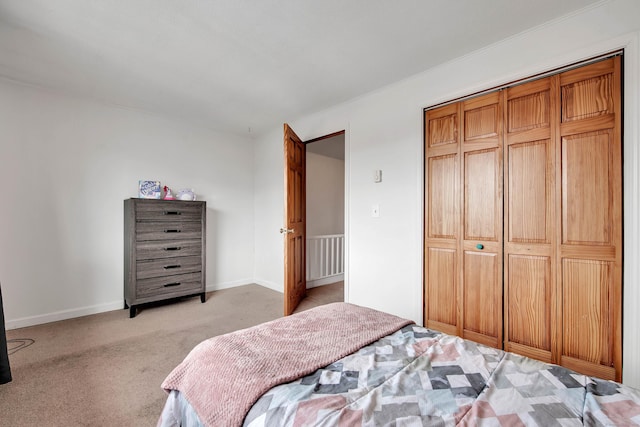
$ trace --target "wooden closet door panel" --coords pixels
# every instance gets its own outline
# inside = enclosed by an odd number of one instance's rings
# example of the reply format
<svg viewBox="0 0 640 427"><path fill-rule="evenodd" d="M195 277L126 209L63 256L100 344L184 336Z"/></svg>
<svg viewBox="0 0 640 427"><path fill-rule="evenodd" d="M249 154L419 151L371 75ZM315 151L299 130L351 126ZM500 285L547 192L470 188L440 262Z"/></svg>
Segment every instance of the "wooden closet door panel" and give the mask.
<svg viewBox="0 0 640 427"><path fill-rule="evenodd" d="M494 347L502 347L502 319L503 315L502 292L502 266L503 262L502 241L503 228L502 189L502 98L499 92L495 92L462 102L461 145L462 160L461 173L463 207L461 219L461 250L463 251L460 302L462 306L462 336Z"/></svg>
<svg viewBox="0 0 640 427"><path fill-rule="evenodd" d="M615 380L620 374L616 361L616 353L621 351L620 337L616 333L620 321L621 291L620 244L619 227L620 219L615 207L619 202L621 183L615 169L620 167L613 128L580 134L564 136L562 140L562 233L561 250L562 284L562 340L560 364L585 373Z"/></svg>
<svg viewBox="0 0 640 427"><path fill-rule="evenodd" d="M610 225L612 220L612 194L619 190L611 187L611 162L613 138L612 129L598 131L562 137L562 180L563 186L562 209L562 243L573 245L609 245L613 243Z"/></svg>
<svg viewBox="0 0 640 427"><path fill-rule="evenodd" d="M506 223L507 238L509 243L530 244L550 244L552 240L550 229L553 223L553 217L550 211L550 204L553 199L551 190L553 190L553 159L553 147L549 138L535 141L512 144L507 147L507 155L508 167L507 186L508 190L507 199L508 203Z"/></svg>
<svg viewBox="0 0 640 427"><path fill-rule="evenodd" d="M457 154L449 154L449 155L429 157L427 160L428 166L427 171L428 175L427 184L428 227L427 232L429 238L451 239L455 241L457 237L458 220L457 209L458 204L457 183L458 177Z"/></svg>
<svg viewBox="0 0 640 427"><path fill-rule="evenodd" d="M594 117L620 113L620 93L619 78L620 56L565 72L561 74L561 86L562 124L578 120L583 120Z"/></svg>
<svg viewBox="0 0 640 427"><path fill-rule="evenodd" d="M512 351L549 362L551 358L551 342L552 338L551 323L551 310L550 297L552 288L551 273L552 262L551 257L509 254L506 263L508 267L507 280L509 284L508 314L507 323L508 331L507 350Z"/></svg>
<svg viewBox="0 0 640 427"><path fill-rule="evenodd" d="M508 136L535 129L549 129L551 124L552 116L551 93L550 89L551 79L547 78L509 88L506 91L507 95L506 122L506 131Z"/></svg>
<svg viewBox="0 0 640 427"><path fill-rule="evenodd" d="M425 144L427 152L433 152L433 150L442 147L450 147L457 151L458 147L458 128L459 124L458 113L458 109L456 104L452 104L425 112Z"/></svg>
<svg viewBox="0 0 640 427"><path fill-rule="evenodd" d="M555 160L554 130L557 123L557 79L547 78L510 88L505 91L505 243L504 248L505 264L504 268L505 296L505 349L551 363L554 338L557 331L553 326L554 300L556 293L554 252Z"/></svg>
<svg viewBox="0 0 640 427"><path fill-rule="evenodd" d="M473 250L464 250L464 295L463 299L464 303L463 337L493 347L501 347L500 339L502 328L502 287L495 284L501 284L500 268L502 264L500 254L496 252L489 252Z"/></svg>
<svg viewBox="0 0 640 427"><path fill-rule="evenodd" d="M456 249L437 248L431 247L426 250L427 255L425 261L428 274L425 292L427 297L426 304L426 312L428 315L426 321L428 327L450 334L457 335L457 327L458 309L457 298L457 264Z"/></svg>
<svg viewBox="0 0 640 427"><path fill-rule="evenodd" d="M427 158L428 168L428 197L427 201L428 211L425 269L425 292L426 298L425 323L428 327L452 334L457 334L458 317L457 294L458 290L457 259L458 218L457 183L458 175L457 154L442 155Z"/></svg>
<svg viewBox="0 0 640 427"><path fill-rule="evenodd" d="M620 57L617 57L560 74L562 112L559 133L561 163L558 174L560 178L558 203L561 207L558 221L560 226L558 267L561 271L562 283L561 304L562 311L558 318L561 323L562 339L558 345L559 363L583 373L620 381L622 365L621 320L622 288L622 194Z"/></svg>
<svg viewBox="0 0 640 427"><path fill-rule="evenodd" d="M505 349L548 362L552 361L552 310L555 292L555 270L552 260L555 252L552 246L554 217L552 213L553 199L553 151L550 140L536 141L509 145L507 149L506 208L505 226L506 230L505 255Z"/></svg>
<svg viewBox="0 0 640 427"><path fill-rule="evenodd" d="M615 379L614 358L614 341L612 323L614 319L615 307L613 306L611 288L613 284L613 263L596 260L585 260L564 258L563 263L563 327L562 364L578 371L589 370L594 375L608 379Z"/></svg>
<svg viewBox="0 0 640 427"><path fill-rule="evenodd" d="M493 139L497 138L500 131L498 127L500 122L499 117L499 104L493 103L486 105L482 105L470 108L474 102L468 102L465 107L464 130L465 143L476 141L485 141L489 138Z"/></svg>
<svg viewBox="0 0 640 427"><path fill-rule="evenodd" d="M424 292L425 296L424 307L424 324L428 327L451 334L459 334L459 264L460 212L459 157L459 109L457 105L450 105L425 112L425 227Z"/></svg>
<svg viewBox="0 0 640 427"><path fill-rule="evenodd" d="M501 158L498 148L480 150L465 153L464 168L464 240L471 240L499 242L502 229L500 186L500 162Z"/></svg>

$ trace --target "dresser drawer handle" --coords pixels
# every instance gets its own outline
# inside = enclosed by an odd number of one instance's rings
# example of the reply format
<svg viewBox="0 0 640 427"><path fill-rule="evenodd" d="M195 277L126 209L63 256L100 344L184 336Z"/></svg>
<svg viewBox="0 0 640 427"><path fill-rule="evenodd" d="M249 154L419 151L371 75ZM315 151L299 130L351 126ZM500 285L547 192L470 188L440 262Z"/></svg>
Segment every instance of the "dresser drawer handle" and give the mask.
<svg viewBox="0 0 640 427"><path fill-rule="evenodd" d="M173 287L178 286L182 283L178 282L172 282L174 283L169 283L162 286L166 287Z"/></svg>
<svg viewBox="0 0 640 427"><path fill-rule="evenodd" d="M183 230L175 229L165 229L164 232L167 233L179 233Z"/></svg>
<svg viewBox="0 0 640 427"><path fill-rule="evenodd" d="M181 211L164 211L163 214L166 215L181 215Z"/></svg>
<svg viewBox="0 0 640 427"><path fill-rule="evenodd" d="M181 265L168 265L163 267L165 269L170 269L181 268Z"/></svg>
<svg viewBox="0 0 640 427"><path fill-rule="evenodd" d="M166 251L177 251L183 249L180 247L168 247L163 249Z"/></svg>

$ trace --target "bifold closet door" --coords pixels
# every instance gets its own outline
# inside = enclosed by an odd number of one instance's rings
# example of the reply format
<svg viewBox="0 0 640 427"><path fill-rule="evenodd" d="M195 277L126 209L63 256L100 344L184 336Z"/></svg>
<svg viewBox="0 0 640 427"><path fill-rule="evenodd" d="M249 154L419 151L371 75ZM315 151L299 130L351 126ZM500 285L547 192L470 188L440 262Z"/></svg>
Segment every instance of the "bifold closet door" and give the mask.
<svg viewBox="0 0 640 427"><path fill-rule="evenodd" d="M560 160L560 166L556 171L558 202L558 247L557 268L561 283L560 306L556 319L561 328L557 351L560 364L574 370L603 378L621 381L622 363L622 325L621 321L622 293L622 203L621 110L620 56L562 73L559 77L560 81L561 111L559 129L559 141L556 154Z"/></svg>
<svg viewBox="0 0 640 427"><path fill-rule="evenodd" d="M426 155L425 160L426 182L425 263L425 324L429 327L499 348L502 340L502 127L501 98L497 92L425 112Z"/></svg>
<svg viewBox="0 0 640 427"><path fill-rule="evenodd" d="M425 111L425 326L547 362L559 364L585 374L620 381L622 377L622 218L621 57L617 56L550 76L463 101Z"/></svg>
<svg viewBox="0 0 640 427"><path fill-rule="evenodd" d="M504 342L506 350L548 362L554 361L553 350L558 332L555 320L556 303L558 292L556 288L555 188L556 166L556 132L559 114L558 97L558 77L555 76L508 88L504 91L505 101L505 159L504 166L505 208L504 279L505 305Z"/></svg>
<svg viewBox="0 0 640 427"><path fill-rule="evenodd" d="M460 215L461 190L460 181L459 104L451 104L443 107L425 112L425 233L424 266L425 270L424 283L425 306L424 311L424 322L426 326L452 335L462 335L458 326L460 317L459 288L460 281L459 266L461 264L459 246L461 213Z"/></svg>
<svg viewBox="0 0 640 427"><path fill-rule="evenodd" d="M462 237L461 241L462 265L460 272L462 285L460 290L462 305L462 337L494 347L501 347L502 343L503 306L502 277L503 254L502 247L503 222L502 197L502 100L499 91L461 102L461 157L462 163L461 180L462 210L461 221Z"/></svg>
<svg viewBox="0 0 640 427"><path fill-rule="evenodd" d="M621 381L622 227L621 200L622 196L620 57L615 57L536 81L509 88L505 91L505 241L504 249L505 317L505 349L541 360L562 365L582 373Z"/></svg>

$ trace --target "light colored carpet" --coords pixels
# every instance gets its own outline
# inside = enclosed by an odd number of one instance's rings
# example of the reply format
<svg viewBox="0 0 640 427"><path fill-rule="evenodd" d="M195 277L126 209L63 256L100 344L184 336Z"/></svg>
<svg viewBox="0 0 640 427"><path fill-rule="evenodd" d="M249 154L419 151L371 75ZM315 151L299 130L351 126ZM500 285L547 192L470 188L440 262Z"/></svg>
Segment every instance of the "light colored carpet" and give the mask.
<svg viewBox="0 0 640 427"><path fill-rule="evenodd" d="M248 327L280 317L283 310L283 294L257 285L248 285L207 294L207 301L203 305L197 297L140 309L137 316L130 320L127 309L31 327L7 331L8 340L29 339L35 343L9 354L13 381L0 387L0 426L100 426L123 425L154 426L167 396L160 388L161 382L198 342L213 336ZM343 299L343 282L310 289L307 298L302 302L298 311ZM11 353L20 343L15 342L8 345Z"/></svg>

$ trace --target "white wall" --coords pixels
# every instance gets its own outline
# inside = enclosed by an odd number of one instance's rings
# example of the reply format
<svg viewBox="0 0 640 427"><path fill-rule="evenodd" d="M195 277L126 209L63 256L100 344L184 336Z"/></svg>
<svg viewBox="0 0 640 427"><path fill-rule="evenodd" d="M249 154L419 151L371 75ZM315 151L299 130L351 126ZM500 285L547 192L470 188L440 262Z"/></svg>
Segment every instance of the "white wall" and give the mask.
<svg viewBox="0 0 640 427"><path fill-rule="evenodd" d="M0 274L7 327L13 328L123 307L123 199L137 196L138 179L156 179L176 190L186 187L195 189L199 200L207 201L207 290L253 282L253 148L250 141L158 116L94 103L35 88L0 80Z"/></svg>
<svg viewBox="0 0 640 427"><path fill-rule="evenodd" d="M625 48L624 191L625 219L624 312L624 383L640 387L640 337L635 330L640 321L640 271L636 261L640 256L640 153L638 149L639 94L638 42L640 27L640 2L633 0L611 0L508 39L351 102L289 122L304 141L345 128L347 181L346 234L347 248L346 301L384 310L422 323L423 143L423 108L441 102L493 87L620 48ZM282 160L282 129L275 129L258 140L255 181L263 194L269 194L269 202L259 207L263 216L256 231L256 259L269 259L264 262L256 262L255 278L282 288L282 244L271 231L281 226L283 199ZM383 183L373 184L372 175L374 169L383 170ZM380 204L380 218L371 218L371 204ZM271 167L260 166L262 159L274 159Z"/></svg>
<svg viewBox="0 0 640 427"><path fill-rule="evenodd" d="M306 236L338 234L344 234L344 161L306 151Z"/></svg>
<svg viewBox="0 0 640 427"><path fill-rule="evenodd" d="M283 128L279 127L266 138L271 144L254 144L254 213L255 225L254 229L255 237L254 247L255 251L254 274L254 282L283 293L284 273L284 263L283 259L284 245L284 240L278 229L286 225L284 218L284 151Z"/></svg>

